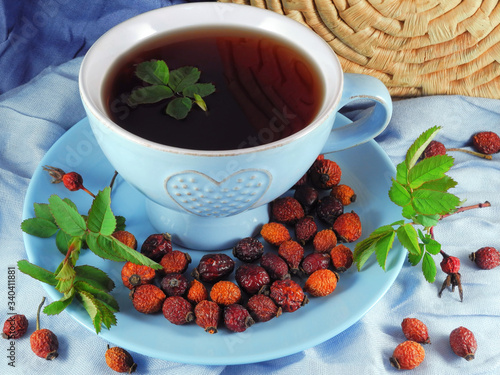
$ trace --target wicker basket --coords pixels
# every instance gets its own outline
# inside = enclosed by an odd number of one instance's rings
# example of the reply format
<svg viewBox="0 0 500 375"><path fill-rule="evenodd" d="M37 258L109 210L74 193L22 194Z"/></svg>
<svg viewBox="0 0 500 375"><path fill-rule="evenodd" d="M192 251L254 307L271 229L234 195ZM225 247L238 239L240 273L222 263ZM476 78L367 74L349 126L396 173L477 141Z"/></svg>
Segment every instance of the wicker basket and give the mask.
<svg viewBox="0 0 500 375"><path fill-rule="evenodd" d="M234 2L269 9L305 24L326 40L339 57L344 71L372 75L384 82L394 97L412 97L425 95L452 94L492 98L500 98L500 2L496 0L218 0L222 2Z"/></svg>

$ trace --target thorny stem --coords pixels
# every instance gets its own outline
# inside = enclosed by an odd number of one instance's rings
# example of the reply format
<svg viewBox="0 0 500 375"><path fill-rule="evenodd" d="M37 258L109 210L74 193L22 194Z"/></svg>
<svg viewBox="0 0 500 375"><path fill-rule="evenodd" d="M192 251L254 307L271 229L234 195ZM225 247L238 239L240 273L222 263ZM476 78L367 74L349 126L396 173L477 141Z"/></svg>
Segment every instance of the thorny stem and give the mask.
<svg viewBox="0 0 500 375"><path fill-rule="evenodd" d="M460 207L456 210L452 212L447 214L441 215L440 220L449 216L469 210L479 208L490 207L491 205L492 204L488 201L483 202L485 203L481 203L473 205Z"/></svg>
<svg viewBox="0 0 500 375"><path fill-rule="evenodd" d="M39 306L37 311L36 322L36 330L39 330L40 328L40 312L43 305L45 301L45 297L44 296Z"/></svg>
<svg viewBox="0 0 500 375"><path fill-rule="evenodd" d="M447 148L446 151L458 151L462 152L479 157L490 160L492 160L492 156L490 155L480 153L464 149L458 148Z"/></svg>

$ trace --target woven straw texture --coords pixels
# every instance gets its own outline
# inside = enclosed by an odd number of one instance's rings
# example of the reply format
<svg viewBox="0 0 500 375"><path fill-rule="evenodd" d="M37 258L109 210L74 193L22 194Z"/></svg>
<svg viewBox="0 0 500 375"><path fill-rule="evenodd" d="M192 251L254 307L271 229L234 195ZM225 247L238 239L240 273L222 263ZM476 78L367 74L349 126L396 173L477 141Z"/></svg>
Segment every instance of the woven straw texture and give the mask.
<svg viewBox="0 0 500 375"><path fill-rule="evenodd" d="M289 17L306 25L326 40L338 56L345 72L368 74L378 78L388 87L392 97L411 97L427 95L450 95L455 94L491 98L500 98L500 4L499 0L218 0L222 2L230 2L250 5L271 10Z"/></svg>

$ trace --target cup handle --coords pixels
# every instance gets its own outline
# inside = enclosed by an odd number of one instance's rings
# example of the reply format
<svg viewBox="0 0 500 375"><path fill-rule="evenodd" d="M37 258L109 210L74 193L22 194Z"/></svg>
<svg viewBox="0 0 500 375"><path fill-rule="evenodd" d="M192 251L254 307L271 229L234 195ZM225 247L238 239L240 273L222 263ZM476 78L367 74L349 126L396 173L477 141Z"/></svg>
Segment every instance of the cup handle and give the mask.
<svg viewBox="0 0 500 375"><path fill-rule="evenodd" d="M370 113L355 121L350 123L337 125L335 124L321 153L326 153L346 149L366 142L372 139L382 132L387 127L392 115L392 101L388 90L384 84L378 79L368 75L352 73L344 73L344 84L342 96L338 108L339 109L348 104L357 100L366 100L376 102Z"/></svg>

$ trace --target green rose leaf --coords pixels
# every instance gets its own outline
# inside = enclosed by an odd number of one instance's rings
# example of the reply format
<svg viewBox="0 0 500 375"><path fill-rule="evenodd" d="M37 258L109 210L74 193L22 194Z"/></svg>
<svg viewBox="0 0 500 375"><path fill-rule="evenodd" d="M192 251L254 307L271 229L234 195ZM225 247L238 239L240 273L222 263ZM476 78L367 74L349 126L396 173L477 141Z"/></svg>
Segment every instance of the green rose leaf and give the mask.
<svg viewBox="0 0 500 375"><path fill-rule="evenodd" d="M44 238L48 238L56 234L59 229L57 225L53 221L38 217L33 217L35 218L31 218L24 220L21 224L21 229L26 233L38 237Z"/></svg>
<svg viewBox="0 0 500 375"><path fill-rule="evenodd" d="M188 114L192 107L192 100L188 98L183 97L174 99L167 105L166 112L167 114L176 119L179 120L186 118Z"/></svg>
<svg viewBox="0 0 500 375"><path fill-rule="evenodd" d="M156 103L163 100L170 98L175 94L172 89L165 85L153 85L134 89L131 93L127 99L127 104L132 107L136 106L140 104L145 104Z"/></svg>
<svg viewBox="0 0 500 375"><path fill-rule="evenodd" d="M215 92L215 87L213 84L209 83L195 83L197 84L190 85L186 87L182 90L183 95L191 98L196 99L195 95L197 95L201 97L205 97Z"/></svg>
<svg viewBox="0 0 500 375"><path fill-rule="evenodd" d="M411 188L414 189L419 187L425 183L443 178L445 174L453 165L454 159L447 155L438 155L424 159L409 170L408 178Z"/></svg>
<svg viewBox="0 0 500 375"><path fill-rule="evenodd" d="M200 77L201 73L197 68L190 66L185 66L171 71L170 76L170 80L168 84L171 89L175 92L182 92L186 88L197 83Z"/></svg>
<svg viewBox="0 0 500 375"><path fill-rule="evenodd" d="M401 244L408 250L410 254L420 254L420 249L418 241L418 234L413 225L408 223L409 224L402 225L396 230L398 239Z"/></svg>
<svg viewBox="0 0 500 375"><path fill-rule="evenodd" d="M89 230L95 233L99 233L103 235L111 235L115 231L116 225L116 219L110 207L111 201L111 197L110 195L111 189L108 187L101 191L97 194L93 202L90 210L88 214L87 225Z"/></svg>
<svg viewBox="0 0 500 375"><path fill-rule="evenodd" d="M426 131L420 135L410 147L407 152L405 160L406 166L411 169L416 163L425 149L435 136L442 127L434 126Z"/></svg>
<svg viewBox="0 0 500 375"><path fill-rule="evenodd" d="M53 286L56 286L57 280L53 273L26 260L21 260L17 263L19 271L32 277L40 281Z"/></svg>
<svg viewBox="0 0 500 375"><path fill-rule="evenodd" d="M136 76L145 82L155 85L160 84L167 85L169 82L169 69L167 65L164 61L160 60L152 60L144 62L137 65L135 72Z"/></svg>
<svg viewBox="0 0 500 375"><path fill-rule="evenodd" d="M430 254L426 252L423 257L422 262L422 269L425 279L430 283L434 283L437 271L437 270L435 262L433 258Z"/></svg>
<svg viewBox="0 0 500 375"><path fill-rule="evenodd" d="M85 220L83 218L73 206L64 201L56 195L52 195L49 199L49 205L51 213L60 229L67 233L69 235L73 237L79 236L83 236L87 228Z"/></svg>
<svg viewBox="0 0 500 375"><path fill-rule="evenodd" d="M389 191L389 196L392 201L396 204L402 207L403 207L411 203L411 195L408 191L401 183L396 180L392 180L392 185Z"/></svg>

